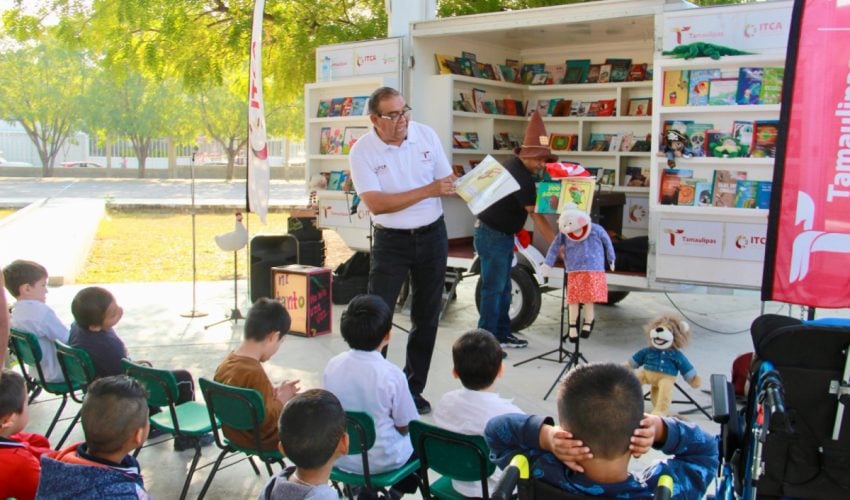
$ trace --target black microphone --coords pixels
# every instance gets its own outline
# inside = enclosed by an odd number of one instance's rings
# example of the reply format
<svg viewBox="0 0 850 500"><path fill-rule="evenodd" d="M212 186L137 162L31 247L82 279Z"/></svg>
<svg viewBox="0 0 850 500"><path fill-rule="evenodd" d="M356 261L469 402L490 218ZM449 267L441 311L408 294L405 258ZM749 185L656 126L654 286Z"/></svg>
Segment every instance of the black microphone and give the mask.
<svg viewBox="0 0 850 500"><path fill-rule="evenodd" d="M654 496L654 500L668 500L672 499L673 495L673 478L669 475L665 474L660 477L658 481Z"/></svg>

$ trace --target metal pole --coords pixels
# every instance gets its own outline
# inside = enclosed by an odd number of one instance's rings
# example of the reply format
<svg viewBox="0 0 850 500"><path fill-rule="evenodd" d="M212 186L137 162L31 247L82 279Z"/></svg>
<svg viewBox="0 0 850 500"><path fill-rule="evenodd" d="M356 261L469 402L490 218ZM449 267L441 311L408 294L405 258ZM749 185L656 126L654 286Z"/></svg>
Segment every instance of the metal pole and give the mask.
<svg viewBox="0 0 850 500"><path fill-rule="evenodd" d="M191 210L192 232L192 308L187 312L180 316L193 318L206 316L208 313L197 310L196 305L196 277L197 273L196 266L196 216L195 193L195 156L198 149L195 145L191 158L190 164L191 186Z"/></svg>

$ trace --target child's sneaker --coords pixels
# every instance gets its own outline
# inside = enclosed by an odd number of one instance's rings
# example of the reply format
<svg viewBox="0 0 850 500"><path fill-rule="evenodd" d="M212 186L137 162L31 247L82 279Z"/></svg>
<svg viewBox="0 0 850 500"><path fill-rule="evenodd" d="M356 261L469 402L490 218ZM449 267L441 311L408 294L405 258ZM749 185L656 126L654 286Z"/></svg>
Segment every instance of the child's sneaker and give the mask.
<svg viewBox="0 0 850 500"><path fill-rule="evenodd" d="M502 348L523 348L527 347L528 343L526 340L518 338L512 334L508 334L506 337L499 339L500 344Z"/></svg>

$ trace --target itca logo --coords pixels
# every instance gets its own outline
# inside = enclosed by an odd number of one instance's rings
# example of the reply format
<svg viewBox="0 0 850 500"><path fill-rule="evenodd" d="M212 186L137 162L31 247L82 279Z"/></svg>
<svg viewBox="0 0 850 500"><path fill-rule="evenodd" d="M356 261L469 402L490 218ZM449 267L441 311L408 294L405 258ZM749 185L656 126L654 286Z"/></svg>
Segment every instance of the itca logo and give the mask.
<svg viewBox="0 0 850 500"><path fill-rule="evenodd" d="M748 239L746 235L738 235L735 241L735 246L739 249L743 249L747 247L748 245Z"/></svg>
<svg viewBox="0 0 850 500"><path fill-rule="evenodd" d="M757 25L747 23L744 28L744 35L746 38L750 38L754 37L761 32L770 31L777 31L782 30L782 22L764 22Z"/></svg>

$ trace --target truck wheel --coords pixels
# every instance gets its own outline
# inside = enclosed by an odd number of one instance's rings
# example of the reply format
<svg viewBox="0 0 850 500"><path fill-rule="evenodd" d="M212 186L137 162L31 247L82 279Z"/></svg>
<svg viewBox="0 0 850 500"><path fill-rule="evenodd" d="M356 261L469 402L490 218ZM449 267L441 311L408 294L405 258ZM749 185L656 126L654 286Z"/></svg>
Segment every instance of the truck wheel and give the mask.
<svg viewBox="0 0 850 500"><path fill-rule="evenodd" d="M519 331L531 325L538 316L541 305L541 292L537 283L529 270L524 266L517 265L511 269L511 294L512 298L509 310L509 314L512 331ZM481 282L479 278L476 288L475 295L476 306L480 313Z"/></svg>
<svg viewBox="0 0 850 500"><path fill-rule="evenodd" d="M628 291L609 291L608 294L607 301L604 305L614 305L618 303L627 297L629 293Z"/></svg>

